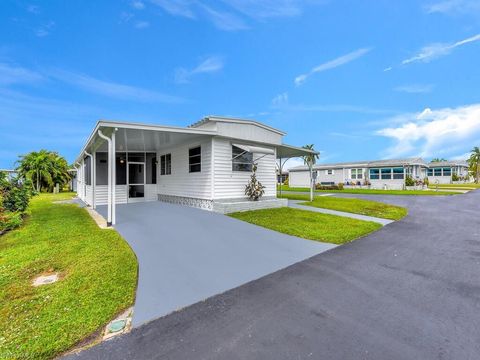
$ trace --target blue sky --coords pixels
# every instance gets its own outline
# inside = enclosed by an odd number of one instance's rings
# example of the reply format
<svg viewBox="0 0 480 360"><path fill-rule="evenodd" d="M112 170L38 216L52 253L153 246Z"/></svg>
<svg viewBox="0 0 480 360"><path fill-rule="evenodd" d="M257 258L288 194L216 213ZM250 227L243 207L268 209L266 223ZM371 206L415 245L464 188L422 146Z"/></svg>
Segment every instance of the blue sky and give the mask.
<svg viewBox="0 0 480 360"><path fill-rule="evenodd" d="M58 151L72 161L99 118L186 126L209 114L252 118L286 131L285 142L296 145L314 143L324 162L394 158L411 156L463 158L474 145L480 145L480 2L476 0L372 0L368 1L298 0L234 0L212 1L199 0L41 1L21 1L3 0L0 4L0 168L12 167L19 154L43 148Z"/></svg>

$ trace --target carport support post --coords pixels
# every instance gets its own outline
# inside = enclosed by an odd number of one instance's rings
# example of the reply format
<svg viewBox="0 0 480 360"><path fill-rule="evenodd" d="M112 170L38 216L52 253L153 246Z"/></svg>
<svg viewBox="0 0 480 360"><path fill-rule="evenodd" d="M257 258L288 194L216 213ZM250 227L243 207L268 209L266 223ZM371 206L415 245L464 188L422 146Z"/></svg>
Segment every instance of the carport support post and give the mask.
<svg viewBox="0 0 480 360"><path fill-rule="evenodd" d="M112 225L116 225L116 134L117 128L115 128L112 134L111 141L111 156L112 162L111 160L112 174Z"/></svg>
<svg viewBox="0 0 480 360"><path fill-rule="evenodd" d="M93 178L92 183L93 205L92 204L93 209L96 209L96 167L96 151L93 151L92 162L93 162L92 167L92 174Z"/></svg>
<svg viewBox="0 0 480 360"><path fill-rule="evenodd" d="M107 155L108 161L108 187L107 194L108 198L107 203L107 225L110 226L112 225L112 163L111 159L112 159L111 155L112 151L112 143L111 139L103 134L101 130L98 130L98 135L103 139L107 141L108 145L108 157Z"/></svg>
<svg viewBox="0 0 480 360"><path fill-rule="evenodd" d="M91 186L92 198L90 206L92 206L94 209L94 197L95 199L94 192L94 185L93 181L94 177L93 170L93 158L92 154L91 154L86 151L85 150L85 155L89 157L90 159L90 178Z"/></svg>
<svg viewBox="0 0 480 360"><path fill-rule="evenodd" d="M84 157L82 157L82 161L81 165L82 169L82 200L85 201L86 201L86 189L85 172L85 164Z"/></svg>

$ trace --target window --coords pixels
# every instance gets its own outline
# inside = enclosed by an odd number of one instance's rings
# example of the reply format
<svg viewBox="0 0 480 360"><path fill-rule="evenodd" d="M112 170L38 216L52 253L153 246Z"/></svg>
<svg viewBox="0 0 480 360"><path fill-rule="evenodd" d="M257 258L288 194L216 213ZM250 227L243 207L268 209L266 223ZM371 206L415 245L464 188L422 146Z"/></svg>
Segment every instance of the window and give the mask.
<svg viewBox="0 0 480 360"><path fill-rule="evenodd" d="M440 168L434 168L434 176L442 176L442 169Z"/></svg>
<svg viewBox="0 0 480 360"><path fill-rule="evenodd" d="M328 169L326 170L325 171L326 175L333 175L334 174L334 170L332 169Z"/></svg>
<svg viewBox="0 0 480 360"><path fill-rule="evenodd" d="M387 180L392 178L391 174L392 170L391 168L382 168L381 171L381 179Z"/></svg>
<svg viewBox="0 0 480 360"><path fill-rule="evenodd" d="M108 183L108 154L105 152L97 152L96 155L96 185L107 185Z"/></svg>
<svg viewBox="0 0 480 360"><path fill-rule="evenodd" d="M363 169L351 169L351 179L362 179L363 177Z"/></svg>
<svg viewBox="0 0 480 360"><path fill-rule="evenodd" d="M146 153L146 184L156 184L157 182L157 164L156 153Z"/></svg>
<svg viewBox="0 0 480 360"><path fill-rule="evenodd" d="M160 166L161 170L160 174L163 175L171 175L171 154L165 154L160 157L160 162L161 162Z"/></svg>
<svg viewBox="0 0 480 360"><path fill-rule="evenodd" d="M369 175L370 179L375 180L379 179L380 170L378 169L370 169L369 171Z"/></svg>
<svg viewBox="0 0 480 360"><path fill-rule="evenodd" d="M253 153L244 150L238 147L232 145L232 171L238 171L251 172L253 164Z"/></svg>
<svg viewBox="0 0 480 360"><path fill-rule="evenodd" d="M443 176L451 176L451 168L443 168Z"/></svg>
<svg viewBox="0 0 480 360"><path fill-rule="evenodd" d="M404 169L402 168L393 168L393 179L404 179Z"/></svg>
<svg viewBox="0 0 480 360"><path fill-rule="evenodd" d="M200 172L201 170L201 146L189 149L189 171L190 173L195 172Z"/></svg>
<svg viewBox="0 0 480 360"><path fill-rule="evenodd" d="M427 176L433 176L433 169L429 169L431 168L427 169Z"/></svg>

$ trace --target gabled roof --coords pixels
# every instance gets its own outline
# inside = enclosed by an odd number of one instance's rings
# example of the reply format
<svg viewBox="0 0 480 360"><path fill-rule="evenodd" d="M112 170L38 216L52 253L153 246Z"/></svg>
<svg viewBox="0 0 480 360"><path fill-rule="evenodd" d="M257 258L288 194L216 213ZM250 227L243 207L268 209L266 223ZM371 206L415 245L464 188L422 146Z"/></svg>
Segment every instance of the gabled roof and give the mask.
<svg viewBox="0 0 480 360"><path fill-rule="evenodd" d="M209 115L205 117L199 121L192 124L187 127L192 128L196 128L206 123L211 122L225 122L232 123L247 124L254 125L273 132L277 133L281 135L285 135L286 133L278 129L269 126L254 120L220 116Z"/></svg>
<svg viewBox="0 0 480 360"><path fill-rule="evenodd" d="M459 166L468 167L468 165L466 161L457 160L455 161L447 161L435 162L431 162L427 165L430 167L442 167L455 166Z"/></svg>

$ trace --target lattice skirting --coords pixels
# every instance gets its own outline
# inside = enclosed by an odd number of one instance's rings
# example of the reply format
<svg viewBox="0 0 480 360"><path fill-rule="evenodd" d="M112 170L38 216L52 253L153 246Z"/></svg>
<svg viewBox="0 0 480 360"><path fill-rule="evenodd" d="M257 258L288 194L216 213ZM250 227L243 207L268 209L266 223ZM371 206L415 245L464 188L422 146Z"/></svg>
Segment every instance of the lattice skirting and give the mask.
<svg viewBox="0 0 480 360"><path fill-rule="evenodd" d="M179 196L169 195L158 194L158 200L164 202L182 205L193 207L206 210L213 211L213 201L211 200L202 199L186 197Z"/></svg>

